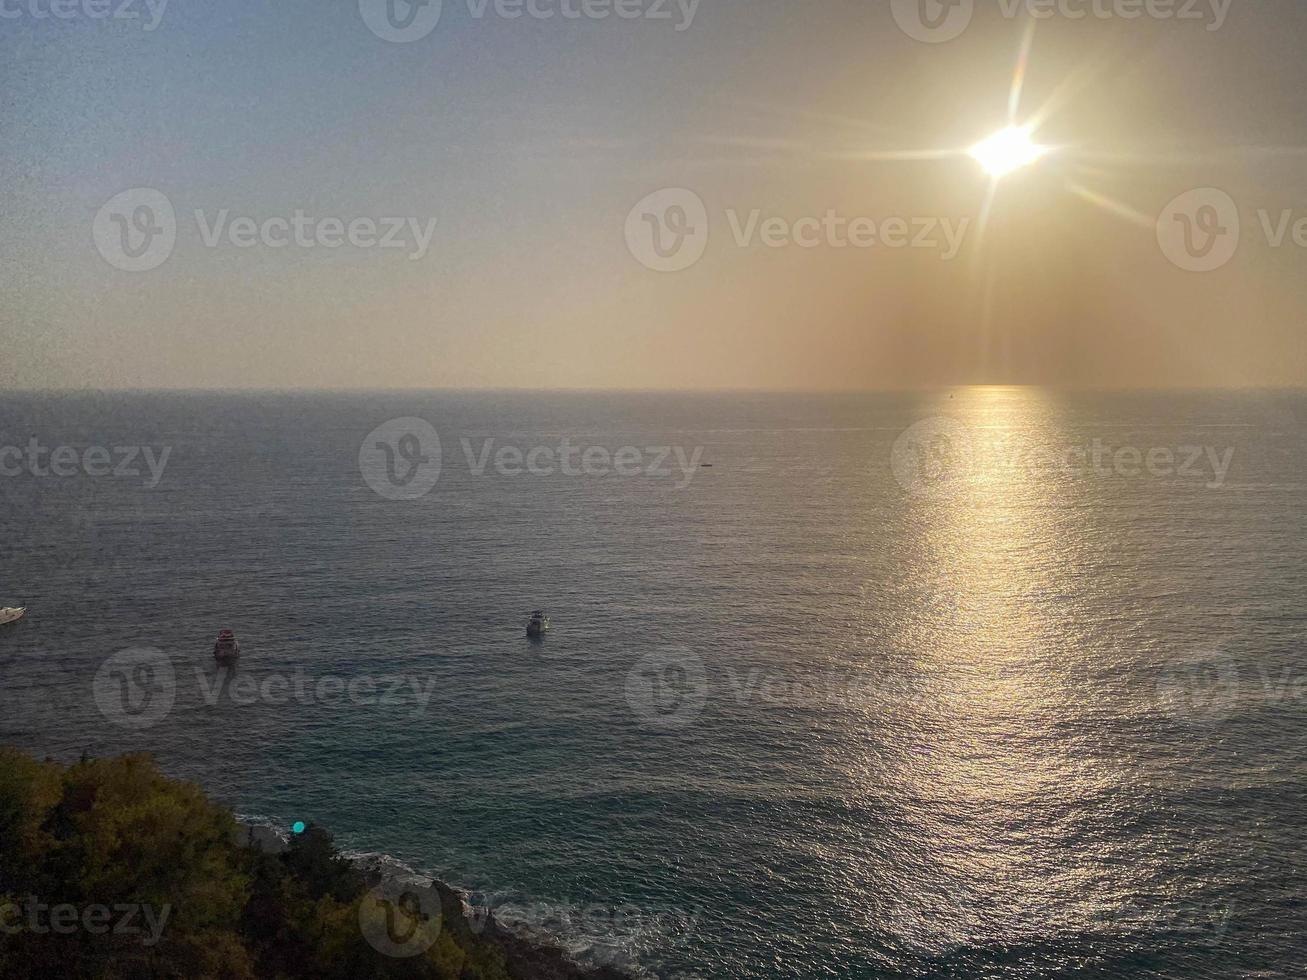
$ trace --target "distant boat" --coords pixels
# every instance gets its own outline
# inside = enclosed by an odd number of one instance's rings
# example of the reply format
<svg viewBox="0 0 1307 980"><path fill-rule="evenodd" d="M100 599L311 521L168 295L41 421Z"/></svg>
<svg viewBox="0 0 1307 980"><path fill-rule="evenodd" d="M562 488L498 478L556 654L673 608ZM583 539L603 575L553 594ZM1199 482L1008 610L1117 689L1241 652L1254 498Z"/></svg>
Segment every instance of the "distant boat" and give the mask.
<svg viewBox="0 0 1307 980"><path fill-rule="evenodd" d="M230 629L222 629L218 635L214 648L214 658L221 662L237 659L240 655L240 646L233 633Z"/></svg>
<svg viewBox="0 0 1307 980"><path fill-rule="evenodd" d="M3 625L18 621L25 615L26 607L9 607L7 608L0 608L0 625Z"/></svg>
<svg viewBox="0 0 1307 980"><path fill-rule="evenodd" d="M549 617L542 611L538 610L533 612L526 628L526 633L528 637L541 637L549 630L550 622Z"/></svg>

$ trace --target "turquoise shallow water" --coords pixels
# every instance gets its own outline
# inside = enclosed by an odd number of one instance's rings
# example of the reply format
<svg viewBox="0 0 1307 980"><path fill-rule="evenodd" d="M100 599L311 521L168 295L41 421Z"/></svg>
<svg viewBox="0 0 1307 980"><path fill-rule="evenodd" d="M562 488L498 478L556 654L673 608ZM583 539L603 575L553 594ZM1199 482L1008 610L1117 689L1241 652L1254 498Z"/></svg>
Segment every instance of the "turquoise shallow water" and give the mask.
<svg viewBox="0 0 1307 980"><path fill-rule="evenodd" d="M351 850L382 854L466 886L504 915L560 933L580 952L665 977L1294 977L1301 968L1307 685L1302 601L1307 583L1307 398L1287 393L1106 395L984 389L909 396L495 394L0 396L0 446L169 446L163 477L0 475L1 605L28 603L30 619L0 632L0 740L59 757L144 749L248 816L322 822ZM387 500L364 480L359 452L378 425L407 416L429 420L443 443L438 483L418 500ZM577 447L632 448L626 475L475 472L484 445L557 449L564 438ZM208 654L220 626L235 628L245 651L235 676L221 677ZM132 647L160 650L173 675L122 670L107 658ZM543 645L524 638L525 615L543 605L554 623ZM654 465L663 446L712 468Z"/></svg>

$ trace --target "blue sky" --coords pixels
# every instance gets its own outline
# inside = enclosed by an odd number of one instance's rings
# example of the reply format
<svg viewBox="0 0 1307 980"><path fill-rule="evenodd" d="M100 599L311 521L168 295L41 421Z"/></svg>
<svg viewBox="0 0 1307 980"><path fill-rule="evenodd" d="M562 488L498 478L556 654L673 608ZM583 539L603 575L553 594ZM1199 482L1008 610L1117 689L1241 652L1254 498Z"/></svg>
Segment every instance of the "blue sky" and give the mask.
<svg viewBox="0 0 1307 980"><path fill-rule="evenodd" d="M1201 280L1168 266L1151 235L1065 193L1074 179L1148 217L1188 187L1227 187L1248 213L1304 205L1293 147L1306 142L1300 100L1305 14L1289 0L1235 5L1223 25L1054 19L1037 25L1025 102L1031 108L1083 77L1045 127L1048 141L1075 146L1058 169L1005 187L989 240L948 264L920 251L774 248L732 242L725 214L978 220L986 182L968 158L886 162L874 151L964 147L1001 125L1024 22L983 4L966 36L938 46L904 36L884 4L703 0L686 31L669 21L474 18L466 0L446 0L438 27L415 43L389 44L368 30L357 3L169 1L155 31L134 20L32 18L30 0L8 0L0 24L0 168L6 301L0 326L17 357L0 365L0 385L85 387L867 387L988 381L1143 384L1292 383L1307 371L1295 323L1304 250L1243 249L1231 266ZM421 262L383 250L205 246L195 214L287 218L299 209L315 217L436 219L437 231ZM673 276L650 271L628 253L622 228L634 203L660 188L691 188L705 202L714 231L703 261ZM178 212L177 246L160 269L123 273L95 251L91 223L114 194L141 186L163 192ZM1177 341L1176 322L1195 330Z"/></svg>

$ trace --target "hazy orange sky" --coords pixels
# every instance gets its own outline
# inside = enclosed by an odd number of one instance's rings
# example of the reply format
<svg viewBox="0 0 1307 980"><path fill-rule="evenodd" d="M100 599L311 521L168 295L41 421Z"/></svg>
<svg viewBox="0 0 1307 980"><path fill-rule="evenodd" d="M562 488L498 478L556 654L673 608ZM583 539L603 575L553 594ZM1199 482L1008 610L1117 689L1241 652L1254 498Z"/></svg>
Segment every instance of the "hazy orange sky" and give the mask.
<svg viewBox="0 0 1307 980"><path fill-rule="evenodd" d="M370 29L357 3L166 4L153 31L136 21L19 17L0 22L0 192L4 205L1 387L410 388L871 388L993 383L1111 386L1301 385L1307 377L1302 311L1307 295L1307 225L1296 242L1292 224L1307 214L1301 167L1307 127L1301 108L1307 11L1291 0L1199 6L1203 20L1068 15L1113 5L1069 0L1036 27L1018 121L1050 107L1037 138L1057 152L1003 181L982 229L989 178L962 150L1006 124L1012 76L1029 19L1015 2L981 2L961 36L937 44L908 36L888 3L823 5L764 0L668 5L672 19L510 18L447 0L437 26L421 38L393 44ZM1218 188L1238 209L1239 249L1211 272L1184 271L1159 243L1157 223L1176 196L1197 188ZM691 191L706 209L704 253L680 272L656 272L629 242L628 225L653 231L636 204L665 188ZM104 254L104 234L133 234L137 202L117 217L104 209L123 191L157 191L175 211L175 242L157 268L127 271ZM367 222L402 218L401 249L368 245ZM285 231L299 211L311 223L303 245ZM877 243L860 249L846 240L855 226Z"/></svg>

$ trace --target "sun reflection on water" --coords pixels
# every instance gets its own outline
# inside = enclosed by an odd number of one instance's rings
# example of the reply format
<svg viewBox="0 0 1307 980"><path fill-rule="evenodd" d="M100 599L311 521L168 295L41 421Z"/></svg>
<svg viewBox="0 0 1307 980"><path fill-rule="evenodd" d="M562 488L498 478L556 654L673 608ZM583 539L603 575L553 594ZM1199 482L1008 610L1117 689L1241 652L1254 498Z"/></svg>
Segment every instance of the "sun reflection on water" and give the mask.
<svg viewBox="0 0 1307 980"><path fill-rule="evenodd" d="M1077 832L1077 800L1097 794L1119 777L1065 738L1064 722L1078 711L1074 648L1077 581L1069 573L1078 547L1069 531L1078 518L1074 491L1046 470L1026 464L1032 451L1064 441L1056 396L1036 389L989 387L948 392L920 413L959 421L966 446L953 446L942 488L929 494L907 495L897 519L906 530L896 546L913 559L901 563L905 578L894 594L914 596L884 644L890 675L886 697L868 709L876 746L874 757L842 764L852 786L884 795L890 840L898 863L914 873L886 891L883 927L901 940L934 954L956 945L1012 941L1042 933L1061 917L1066 928L1082 929L1091 912L1096 870L1067 861L1062 845Z"/></svg>

